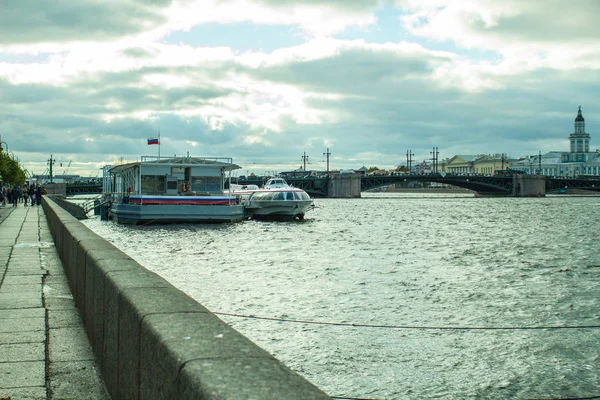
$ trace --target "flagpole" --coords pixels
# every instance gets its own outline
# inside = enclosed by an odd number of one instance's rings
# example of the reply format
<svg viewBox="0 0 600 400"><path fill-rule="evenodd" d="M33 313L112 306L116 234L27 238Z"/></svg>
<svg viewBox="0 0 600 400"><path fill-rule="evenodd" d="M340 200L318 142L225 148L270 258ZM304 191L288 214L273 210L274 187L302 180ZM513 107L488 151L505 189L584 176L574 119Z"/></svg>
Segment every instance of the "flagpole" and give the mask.
<svg viewBox="0 0 600 400"><path fill-rule="evenodd" d="M160 135L160 127L158 130L158 157L160 161L160 148L161 144Z"/></svg>

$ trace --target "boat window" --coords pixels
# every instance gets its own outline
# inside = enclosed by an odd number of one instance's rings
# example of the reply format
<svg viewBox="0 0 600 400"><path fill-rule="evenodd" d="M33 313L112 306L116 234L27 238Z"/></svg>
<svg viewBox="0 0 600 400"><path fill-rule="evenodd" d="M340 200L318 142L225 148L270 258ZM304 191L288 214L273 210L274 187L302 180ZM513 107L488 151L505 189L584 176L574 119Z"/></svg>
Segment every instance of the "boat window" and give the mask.
<svg viewBox="0 0 600 400"><path fill-rule="evenodd" d="M209 176L193 176L191 179L191 192L217 192L221 191L221 177Z"/></svg>
<svg viewBox="0 0 600 400"><path fill-rule="evenodd" d="M163 175L143 175L141 178L141 192L145 194L164 194L166 191L166 177Z"/></svg>
<svg viewBox="0 0 600 400"><path fill-rule="evenodd" d="M286 200L294 200L294 193L292 192L286 192Z"/></svg>
<svg viewBox="0 0 600 400"><path fill-rule="evenodd" d="M302 200L301 192L294 192L293 191L295 200Z"/></svg>
<svg viewBox="0 0 600 400"><path fill-rule="evenodd" d="M254 193L252 198L255 200L261 200L259 201L267 200L271 200L273 196L274 193L266 192L256 192L258 193Z"/></svg>
<svg viewBox="0 0 600 400"><path fill-rule="evenodd" d="M167 181L167 190L171 190L176 191L177 189L177 181L175 180L169 180L171 181Z"/></svg>
<svg viewBox="0 0 600 400"><path fill-rule="evenodd" d="M274 193L273 201L274 200L285 200L284 197L284 192L276 192L278 193Z"/></svg>
<svg viewBox="0 0 600 400"><path fill-rule="evenodd" d="M303 192L301 192L301 196L303 200L309 201L310 199L309 195L307 193Z"/></svg>
<svg viewBox="0 0 600 400"><path fill-rule="evenodd" d="M272 187L281 187L286 185L286 182L282 179L271 179L267 182L267 186Z"/></svg>

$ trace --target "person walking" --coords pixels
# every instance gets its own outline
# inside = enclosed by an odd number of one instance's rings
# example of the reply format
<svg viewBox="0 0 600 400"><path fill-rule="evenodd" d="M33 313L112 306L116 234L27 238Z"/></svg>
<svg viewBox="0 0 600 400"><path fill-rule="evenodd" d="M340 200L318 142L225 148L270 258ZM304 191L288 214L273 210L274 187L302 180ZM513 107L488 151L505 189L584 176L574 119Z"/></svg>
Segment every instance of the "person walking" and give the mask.
<svg viewBox="0 0 600 400"><path fill-rule="evenodd" d="M11 198L13 205L13 207L17 207L17 205L19 197L19 190L17 186L15 185L11 192Z"/></svg>
<svg viewBox="0 0 600 400"><path fill-rule="evenodd" d="M35 189L33 184L32 184L29 189L30 205L33 206L35 205Z"/></svg>
<svg viewBox="0 0 600 400"><path fill-rule="evenodd" d="M22 194L24 205L24 207L27 207L28 203L29 195L29 189L27 185L25 185L23 189Z"/></svg>
<svg viewBox="0 0 600 400"><path fill-rule="evenodd" d="M43 191L42 187L39 185L37 185L35 193L36 200L37 206L41 206L41 202Z"/></svg>

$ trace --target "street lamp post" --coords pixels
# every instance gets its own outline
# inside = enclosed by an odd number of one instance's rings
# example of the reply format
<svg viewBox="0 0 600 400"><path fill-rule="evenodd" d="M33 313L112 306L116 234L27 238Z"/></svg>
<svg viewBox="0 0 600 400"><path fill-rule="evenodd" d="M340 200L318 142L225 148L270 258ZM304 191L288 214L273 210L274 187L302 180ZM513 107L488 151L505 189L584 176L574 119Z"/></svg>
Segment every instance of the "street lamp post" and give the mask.
<svg viewBox="0 0 600 400"><path fill-rule="evenodd" d="M306 171L306 166L309 156L306 155L306 152L304 152L302 157L303 165L303 170Z"/></svg>
<svg viewBox="0 0 600 400"><path fill-rule="evenodd" d="M437 173L438 171L438 162L439 152L437 147L433 147L433 151L429 153L432 155L432 165L433 173Z"/></svg>
<svg viewBox="0 0 600 400"><path fill-rule="evenodd" d="M327 174L329 174L329 161L331 153L330 152L328 147L326 153L323 153L324 157L325 155L327 160L327 164L326 171L327 169Z"/></svg>
<svg viewBox="0 0 600 400"><path fill-rule="evenodd" d="M53 183L53 177L52 179L53 174L53 170L52 169L55 162L52 157L52 153L51 156L49 160L48 159L49 169L50 179L50 183Z"/></svg>

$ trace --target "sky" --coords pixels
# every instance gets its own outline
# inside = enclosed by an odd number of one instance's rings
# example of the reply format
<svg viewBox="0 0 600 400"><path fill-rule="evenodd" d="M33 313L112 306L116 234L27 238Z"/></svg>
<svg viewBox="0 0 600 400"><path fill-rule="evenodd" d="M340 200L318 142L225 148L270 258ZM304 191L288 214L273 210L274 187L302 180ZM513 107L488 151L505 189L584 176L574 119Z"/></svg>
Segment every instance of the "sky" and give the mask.
<svg viewBox="0 0 600 400"><path fill-rule="evenodd" d="M413 163L431 159L434 146L439 152L439 160L457 155L505 153L513 159L550 151L567 151L577 109L581 106L593 149L600 148L600 0L523 0L52 0L0 0L0 130L2 145L31 174L47 174L50 158L54 159L53 175L101 176L101 167L159 154L159 146L148 146L147 139L161 134L160 156L177 155L230 157L242 167L238 174L291 171L303 165L303 155L308 156L307 170L326 170L326 152L330 152L330 170L378 166L387 170L406 163L407 150L412 153Z"/></svg>

